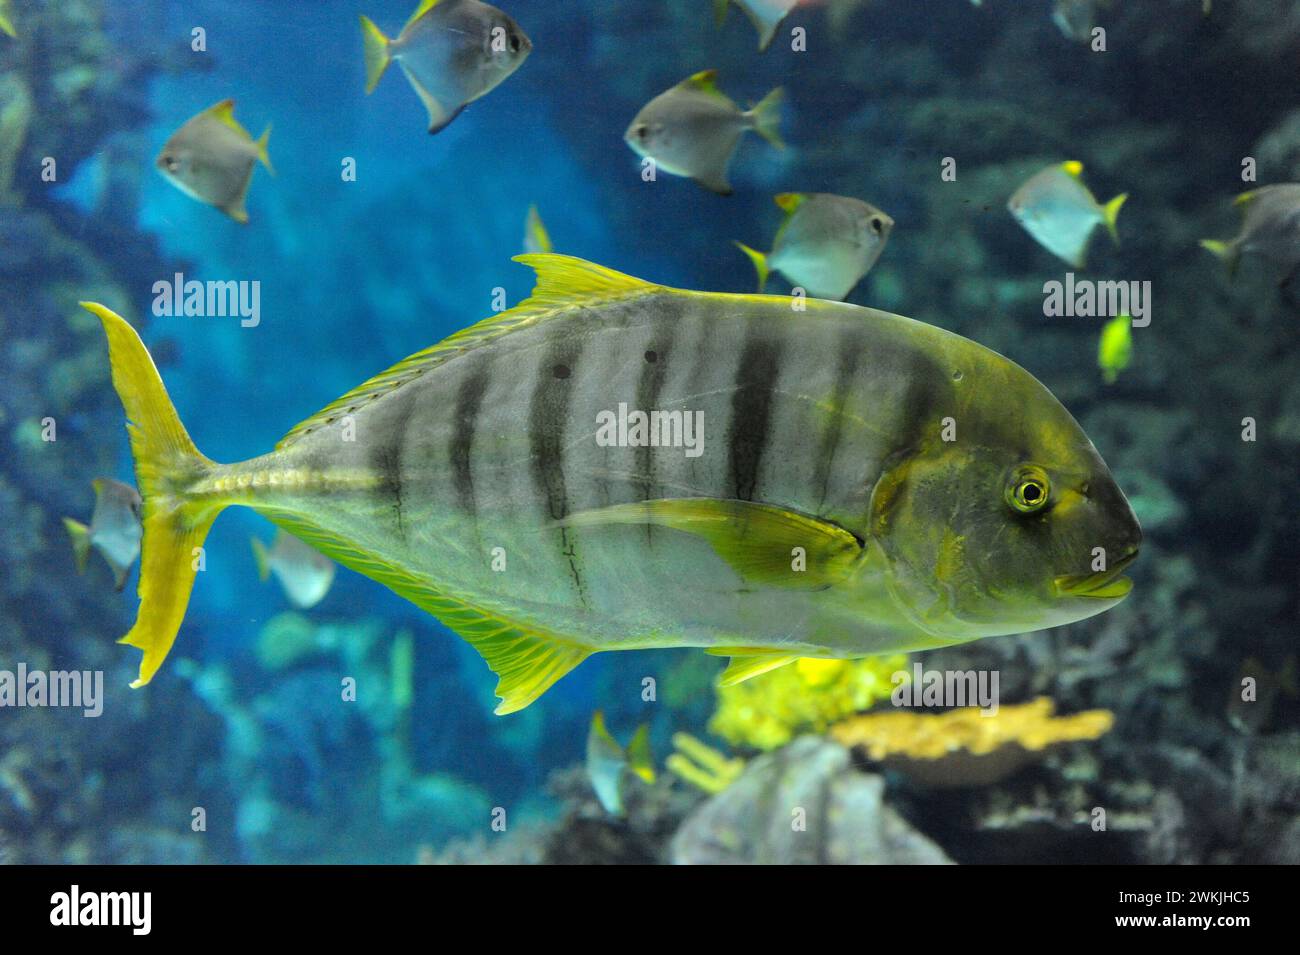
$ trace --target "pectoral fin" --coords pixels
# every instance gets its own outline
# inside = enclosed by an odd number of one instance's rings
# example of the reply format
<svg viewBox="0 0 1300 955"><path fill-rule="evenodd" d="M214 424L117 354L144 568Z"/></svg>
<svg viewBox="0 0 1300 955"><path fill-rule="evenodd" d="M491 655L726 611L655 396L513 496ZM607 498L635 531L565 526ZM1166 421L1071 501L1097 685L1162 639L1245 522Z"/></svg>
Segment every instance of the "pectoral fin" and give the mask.
<svg viewBox="0 0 1300 955"><path fill-rule="evenodd" d="M728 666L719 677L718 685L723 687L735 685L762 674L789 664L799 659L798 655L769 648L725 647L716 647L705 650L712 655L725 655L731 658Z"/></svg>
<svg viewBox="0 0 1300 955"><path fill-rule="evenodd" d="M647 525L664 527L701 537L749 584L802 589L824 589L846 578L861 555L863 545L853 534L835 525L774 506L735 500L689 498L656 500L620 505L574 514L561 523L570 526Z"/></svg>

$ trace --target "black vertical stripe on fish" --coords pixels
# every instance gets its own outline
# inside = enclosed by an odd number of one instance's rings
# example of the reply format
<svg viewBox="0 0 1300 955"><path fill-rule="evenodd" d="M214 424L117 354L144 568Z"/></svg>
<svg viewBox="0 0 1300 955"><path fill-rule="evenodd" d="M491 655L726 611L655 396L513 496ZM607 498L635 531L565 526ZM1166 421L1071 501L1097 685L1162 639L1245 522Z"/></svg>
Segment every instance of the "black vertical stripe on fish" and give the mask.
<svg viewBox="0 0 1300 955"><path fill-rule="evenodd" d="M752 501L756 493L762 456L766 446L771 418L772 393L778 381L780 346L771 340L769 328L759 326L749 329L735 374L728 434L728 469L734 499Z"/></svg>
<svg viewBox="0 0 1300 955"><path fill-rule="evenodd" d="M551 521L560 521L570 513L564 469L565 441L569 412L576 378L573 373L578 366L583 344L582 338L576 337L557 341L541 356L530 401L529 423L530 460L535 485L544 500ZM585 607L588 602L570 529L562 526L558 530L561 552L567 560L579 599ZM565 374L556 373L561 367Z"/></svg>
<svg viewBox="0 0 1300 955"><path fill-rule="evenodd" d="M844 423L844 409L857 369L862 348L862 338L855 329L846 328L840 332L836 378L831 398L832 407L826 427L822 432L814 465L813 487L819 489L819 508L824 507L828 495L834 460L842 434Z"/></svg>
<svg viewBox="0 0 1300 955"><path fill-rule="evenodd" d="M668 364L681 324L681 314L680 310L673 321L661 323L665 328L651 340L643 355L641 371L637 383L636 408L648 414L659 409L659 396L668 374ZM654 498L658 482L655 463L655 448L648 443L635 448L636 480L641 483L641 494L643 501ZM653 524L646 523L647 542L653 539Z"/></svg>
<svg viewBox="0 0 1300 955"><path fill-rule="evenodd" d="M473 519L477 514L477 507L472 459L472 449L483 397L488 384L487 361L479 361L475 369L463 379L457 393L453 421L453 435L448 449L458 504L462 511Z"/></svg>
<svg viewBox="0 0 1300 955"><path fill-rule="evenodd" d="M396 532L399 538L405 539L403 516L403 489L402 462L408 436L407 432L413 416L413 402L408 398L398 401L394 411L394 418L387 430L387 440L376 444L369 457L369 465L378 478L378 490L391 498Z"/></svg>

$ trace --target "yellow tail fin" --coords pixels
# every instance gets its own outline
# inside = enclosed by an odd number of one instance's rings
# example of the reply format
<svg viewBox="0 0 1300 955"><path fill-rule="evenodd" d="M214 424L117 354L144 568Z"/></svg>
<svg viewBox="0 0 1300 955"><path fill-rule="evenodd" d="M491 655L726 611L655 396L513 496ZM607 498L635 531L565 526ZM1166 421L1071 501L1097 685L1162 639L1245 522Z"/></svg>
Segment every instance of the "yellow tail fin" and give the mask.
<svg viewBox="0 0 1300 955"><path fill-rule="evenodd" d="M1116 196L1105 205L1103 209L1105 223L1116 245L1120 242L1117 226L1117 217L1129 194L1125 193Z"/></svg>
<svg viewBox="0 0 1300 955"><path fill-rule="evenodd" d="M72 542L75 563L79 574L85 573L91 543L89 528L84 524L69 517L64 517L63 522Z"/></svg>
<svg viewBox="0 0 1300 955"><path fill-rule="evenodd" d="M258 157L270 174L275 175L275 171L270 160L268 150L269 137L271 132L272 126L268 123L260 137L255 141L258 151Z"/></svg>
<svg viewBox="0 0 1300 955"><path fill-rule="evenodd" d="M391 61L388 39L370 19L361 14L360 21L363 35L364 53L366 72L366 94L372 93Z"/></svg>
<svg viewBox="0 0 1300 955"><path fill-rule="evenodd" d="M756 269L758 281L757 292L762 293L767 283L770 272L766 254L751 248L737 241L735 243L739 249L747 255Z"/></svg>
<svg viewBox="0 0 1300 955"><path fill-rule="evenodd" d="M780 135L781 105L784 99L784 90L779 87L774 89L755 105L751 111L755 131L777 149L784 149L785 145Z"/></svg>
<svg viewBox="0 0 1300 955"><path fill-rule="evenodd" d="M134 627L118 642L139 648L144 654L133 688L147 684L165 660L182 622L200 561L202 544L216 516L229 502L188 496L187 487L218 466L199 453L180 421L152 360L134 328L114 312L97 303L82 302L83 307L100 318L108 340L113 383L126 412L138 486L143 499L143 535L141 569L138 592L141 601Z"/></svg>
<svg viewBox="0 0 1300 955"><path fill-rule="evenodd" d="M1229 278L1234 278L1239 260L1239 245L1235 242L1226 242L1218 240L1206 239L1200 241L1200 246L1220 258L1225 264Z"/></svg>

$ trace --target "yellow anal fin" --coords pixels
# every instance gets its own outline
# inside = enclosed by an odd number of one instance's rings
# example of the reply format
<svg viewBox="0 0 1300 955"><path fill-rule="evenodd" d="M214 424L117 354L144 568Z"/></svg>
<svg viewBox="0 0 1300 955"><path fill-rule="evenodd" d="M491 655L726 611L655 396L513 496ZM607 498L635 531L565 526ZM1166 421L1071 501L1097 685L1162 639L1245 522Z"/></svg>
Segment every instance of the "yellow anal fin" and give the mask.
<svg viewBox="0 0 1300 955"><path fill-rule="evenodd" d="M512 620L505 616L475 606L471 598L437 589L431 583L401 568L383 561L296 514L253 503L253 507L277 525L343 565L377 581L435 617L474 647L500 679L495 692L502 699L494 712L498 715L513 713L530 705L555 683L595 651L556 634Z"/></svg>
<svg viewBox="0 0 1300 955"><path fill-rule="evenodd" d="M718 685L722 687L735 685L762 674L789 664L799 659L798 655L784 651L767 648L732 647L713 647L705 651L712 655L725 655L731 658L729 664L718 679Z"/></svg>
<svg viewBox="0 0 1300 955"><path fill-rule="evenodd" d="M744 501L701 498L682 498L632 503L573 514L562 523L569 526L646 525L661 526L702 537L747 583L801 589L824 589L846 578L862 553L862 544L853 534L835 525L778 507Z"/></svg>

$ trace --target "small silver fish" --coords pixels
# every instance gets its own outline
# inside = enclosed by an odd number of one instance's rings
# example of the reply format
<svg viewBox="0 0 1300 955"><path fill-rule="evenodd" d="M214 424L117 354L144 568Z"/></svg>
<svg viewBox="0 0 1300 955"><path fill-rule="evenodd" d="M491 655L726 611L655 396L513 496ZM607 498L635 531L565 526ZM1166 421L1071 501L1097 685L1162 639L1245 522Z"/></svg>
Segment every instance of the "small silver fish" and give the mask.
<svg viewBox="0 0 1300 955"><path fill-rule="evenodd" d="M1229 241L1203 240L1200 245L1219 256L1225 263L1230 275L1235 274L1242 253L1252 253L1284 271L1281 285L1288 285L1300 270L1300 184L1291 183L1265 186L1239 195L1234 203L1243 211L1242 228L1238 235Z"/></svg>
<svg viewBox="0 0 1300 955"><path fill-rule="evenodd" d="M593 715L586 746L586 766L588 777L601 804L611 815L622 816L624 812L623 797L623 786L626 772L631 772L650 785L654 782L655 774L649 743L649 726L641 724L625 751L607 730L602 711L596 711Z"/></svg>
<svg viewBox="0 0 1300 955"><path fill-rule="evenodd" d="M430 135L439 132L455 119L467 105L485 95L516 71L531 52L532 43L511 16L479 0L423 0L399 35L390 41L368 17L361 16L367 79L366 92L371 94L390 63L396 60L428 111Z"/></svg>
<svg viewBox="0 0 1300 955"><path fill-rule="evenodd" d="M763 51L769 46L780 24L796 6L801 5L805 0L714 0L715 21L719 27L724 23L730 2L740 7L750 19L759 35L759 50Z"/></svg>
<svg viewBox="0 0 1300 955"><path fill-rule="evenodd" d="M251 541L260 579L265 582L273 572L291 603L304 610L318 604L330 590L337 566L332 561L291 534L279 530L269 551L260 539L253 537Z"/></svg>
<svg viewBox="0 0 1300 955"><path fill-rule="evenodd" d="M775 202L787 215L774 240L772 251L766 254L737 243L754 264L758 275L758 291L762 293L771 270L777 270L796 287L802 287L811 297L832 300L843 300L872 267L882 253L895 221L881 210L859 199L824 193L785 193L775 197Z"/></svg>
<svg viewBox="0 0 1300 955"><path fill-rule="evenodd" d="M100 552L114 573L116 590L121 591L131 568L140 553L143 534L141 520L141 497L134 487L110 478L100 478L91 482L97 498L89 527L69 517L62 518L71 539L78 573L85 573L89 552L92 546Z"/></svg>
<svg viewBox="0 0 1300 955"><path fill-rule="evenodd" d="M233 117L234 100L227 99L196 115L179 128L167 141L156 160L156 166L167 180L189 196L219 209L240 223L248 222L245 201L255 163L259 161L274 174L266 149L271 129L270 124L256 141Z"/></svg>
<svg viewBox="0 0 1300 955"><path fill-rule="evenodd" d="M536 205L530 205L525 224L524 247L525 253L548 253L552 251L552 242L538 211Z"/></svg>
<svg viewBox="0 0 1300 955"><path fill-rule="evenodd" d="M1117 216L1128 195L1120 194L1102 206L1081 179L1083 168L1082 163L1071 161L1049 166L1026 181L1009 200L1008 209L1032 237L1048 250L1074 267L1085 268L1087 248L1095 227L1104 224L1118 245Z"/></svg>
<svg viewBox="0 0 1300 955"><path fill-rule="evenodd" d="M779 149L784 147L779 135L780 107L784 94L781 88L774 89L749 111L741 111L716 85L717 70L707 70L695 74L651 100L637 115L625 133L625 141L639 155L653 160L658 168L671 174L690 178L719 194L730 195L732 190L727 178L727 168L741 135L752 129Z"/></svg>

